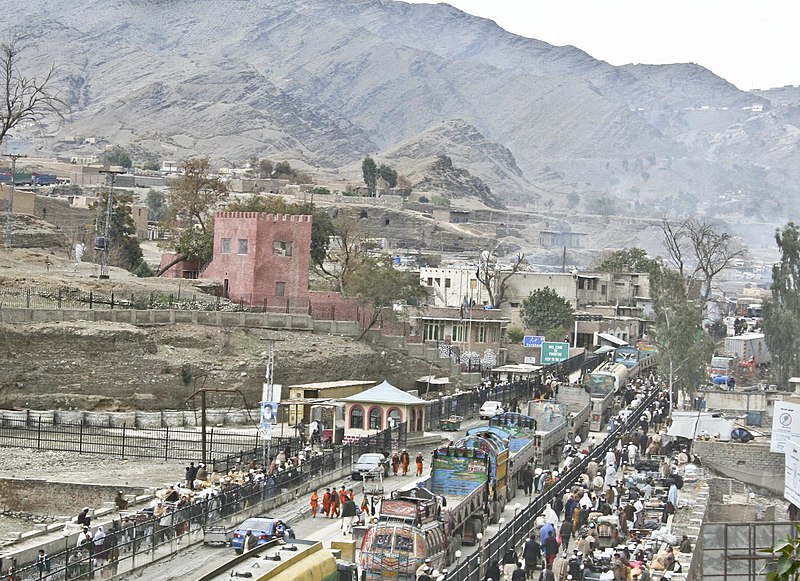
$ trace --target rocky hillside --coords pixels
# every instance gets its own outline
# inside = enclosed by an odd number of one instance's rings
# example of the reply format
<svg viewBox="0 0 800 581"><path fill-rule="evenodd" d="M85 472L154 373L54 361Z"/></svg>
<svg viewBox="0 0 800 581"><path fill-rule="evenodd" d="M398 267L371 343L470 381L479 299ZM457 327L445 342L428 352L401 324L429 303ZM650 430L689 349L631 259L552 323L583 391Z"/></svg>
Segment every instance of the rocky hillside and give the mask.
<svg viewBox="0 0 800 581"><path fill-rule="evenodd" d="M505 32L490 21L467 15L447 5L408 4L392 0L88 0L78 3L59 0L0 1L7 29L18 27L37 40L25 68L43 70L56 62L56 80L72 110L64 121L19 135L54 153L98 153L110 143L129 146L137 158L179 158L205 153L218 159L243 160L253 155L287 159L312 167L339 168L381 151L389 151L438 125L462 120L485 139L467 143L453 141L447 130L429 134L441 142L425 148L450 157L503 198L537 196L566 208L568 198L583 197L587 211L598 194L617 197L620 211L683 212L715 207L715 197L741 192L741 214L748 215L748 204L763 214L787 214L797 202L796 121L791 108L774 106L770 95L745 93L706 69L692 64L611 66L574 47L558 47ZM507 155L487 156L487 141L510 154L521 173L516 175ZM784 204L760 204L766 195ZM84 144L85 137L97 138L97 145Z"/></svg>

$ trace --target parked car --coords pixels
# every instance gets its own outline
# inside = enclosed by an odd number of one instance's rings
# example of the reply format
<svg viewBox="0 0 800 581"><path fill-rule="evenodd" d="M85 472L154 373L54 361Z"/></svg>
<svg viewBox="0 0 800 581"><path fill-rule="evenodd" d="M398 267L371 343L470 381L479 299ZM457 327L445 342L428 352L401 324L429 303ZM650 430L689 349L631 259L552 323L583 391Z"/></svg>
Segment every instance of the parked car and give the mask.
<svg viewBox="0 0 800 581"><path fill-rule="evenodd" d="M233 532L231 540L231 546L237 553L241 553L245 535L249 529L256 538L258 546L278 537L295 538L294 532L292 528L285 524L282 520L268 517L254 517L246 520L237 527Z"/></svg>
<svg viewBox="0 0 800 581"><path fill-rule="evenodd" d="M352 478L355 480L363 479L363 475L374 470L381 470L385 472L390 461L381 453L366 453L361 455L353 465L352 470Z"/></svg>
<svg viewBox="0 0 800 581"><path fill-rule="evenodd" d="M496 415L505 413L501 402L489 400L484 403L481 407L479 411L479 415L480 419L490 419Z"/></svg>

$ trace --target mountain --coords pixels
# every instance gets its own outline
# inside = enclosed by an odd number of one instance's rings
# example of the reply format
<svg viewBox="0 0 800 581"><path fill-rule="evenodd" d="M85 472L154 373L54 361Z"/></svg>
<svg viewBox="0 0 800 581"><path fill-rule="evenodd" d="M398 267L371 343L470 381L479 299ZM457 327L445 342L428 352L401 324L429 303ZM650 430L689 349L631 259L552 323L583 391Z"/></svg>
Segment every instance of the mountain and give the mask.
<svg viewBox="0 0 800 581"><path fill-rule="evenodd" d="M574 47L560 47L510 34L490 21L469 15L447 5L410 4L389 0L85 0L79 3L63 0L0 1L7 29L22 28L38 45L26 54L25 69L42 71L56 63L56 82L72 108L65 120L18 132L44 150L59 153L96 153L111 143L127 146L137 158L179 159L199 154L239 162L253 156L290 160L311 168L339 168L357 163L364 155L385 152L403 163L419 159L425 167L441 154L491 188L492 194L505 200L581 204L589 211L600 197L615 197L618 212L666 214L716 209L715 198L739 191L742 202L732 210L781 216L797 207L796 131L799 126L793 107L766 92L746 93L702 67L692 64L611 66ZM760 204L766 195L784 203ZM85 137L95 137L97 145L83 143Z"/></svg>

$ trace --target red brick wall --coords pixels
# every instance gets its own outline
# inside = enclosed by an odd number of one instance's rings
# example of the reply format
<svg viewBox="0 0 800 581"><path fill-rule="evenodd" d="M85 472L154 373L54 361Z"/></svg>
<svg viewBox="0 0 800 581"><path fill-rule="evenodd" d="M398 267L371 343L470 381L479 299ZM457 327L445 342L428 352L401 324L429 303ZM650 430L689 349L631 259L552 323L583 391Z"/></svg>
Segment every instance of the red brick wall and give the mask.
<svg viewBox="0 0 800 581"><path fill-rule="evenodd" d="M312 216L278 215L250 212L218 212L215 218L214 237L214 257L203 273L202 278L217 280L224 286L224 280L228 281L228 297L236 302L241 301L251 305L261 305L264 301L273 302L280 300L276 292L276 283L281 282L285 283L284 299L294 304L308 303L308 276L310 265L310 252ZM292 256L282 256L274 253L272 244L276 241L292 243ZM225 255L221 252L223 239L230 239L230 253ZM247 254L239 254L239 240L248 240Z"/></svg>
<svg viewBox="0 0 800 581"><path fill-rule="evenodd" d="M311 304L311 315L313 319L322 320L358 321L364 310L355 300L343 297L340 292L326 291L310 291L309 297Z"/></svg>

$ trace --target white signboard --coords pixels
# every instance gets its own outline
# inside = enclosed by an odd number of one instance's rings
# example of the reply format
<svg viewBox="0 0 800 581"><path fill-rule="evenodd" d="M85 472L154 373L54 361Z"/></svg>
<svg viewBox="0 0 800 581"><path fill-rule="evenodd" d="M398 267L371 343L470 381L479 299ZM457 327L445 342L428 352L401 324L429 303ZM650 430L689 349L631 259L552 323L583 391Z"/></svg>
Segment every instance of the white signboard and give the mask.
<svg viewBox="0 0 800 581"><path fill-rule="evenodd" d="M776 401L774 405L774 410L770 452L785 453L786 439L791 438L800 442L800 404L786 401Z"/></svg>
<svg viewBox="0 0 800 581"><path fill-rule="evenodd" d="M800 507L800 443L795 439L788 439L784 441L785 461L785 477L784 498L796 506Z"/></svg>
<svg viewBox="0 0 800 581"><path fill-rule="evenodd" d="M536 362L536 357L531 357L528 356L524 357L524 363L527 364L535 364Z"/></svg>

